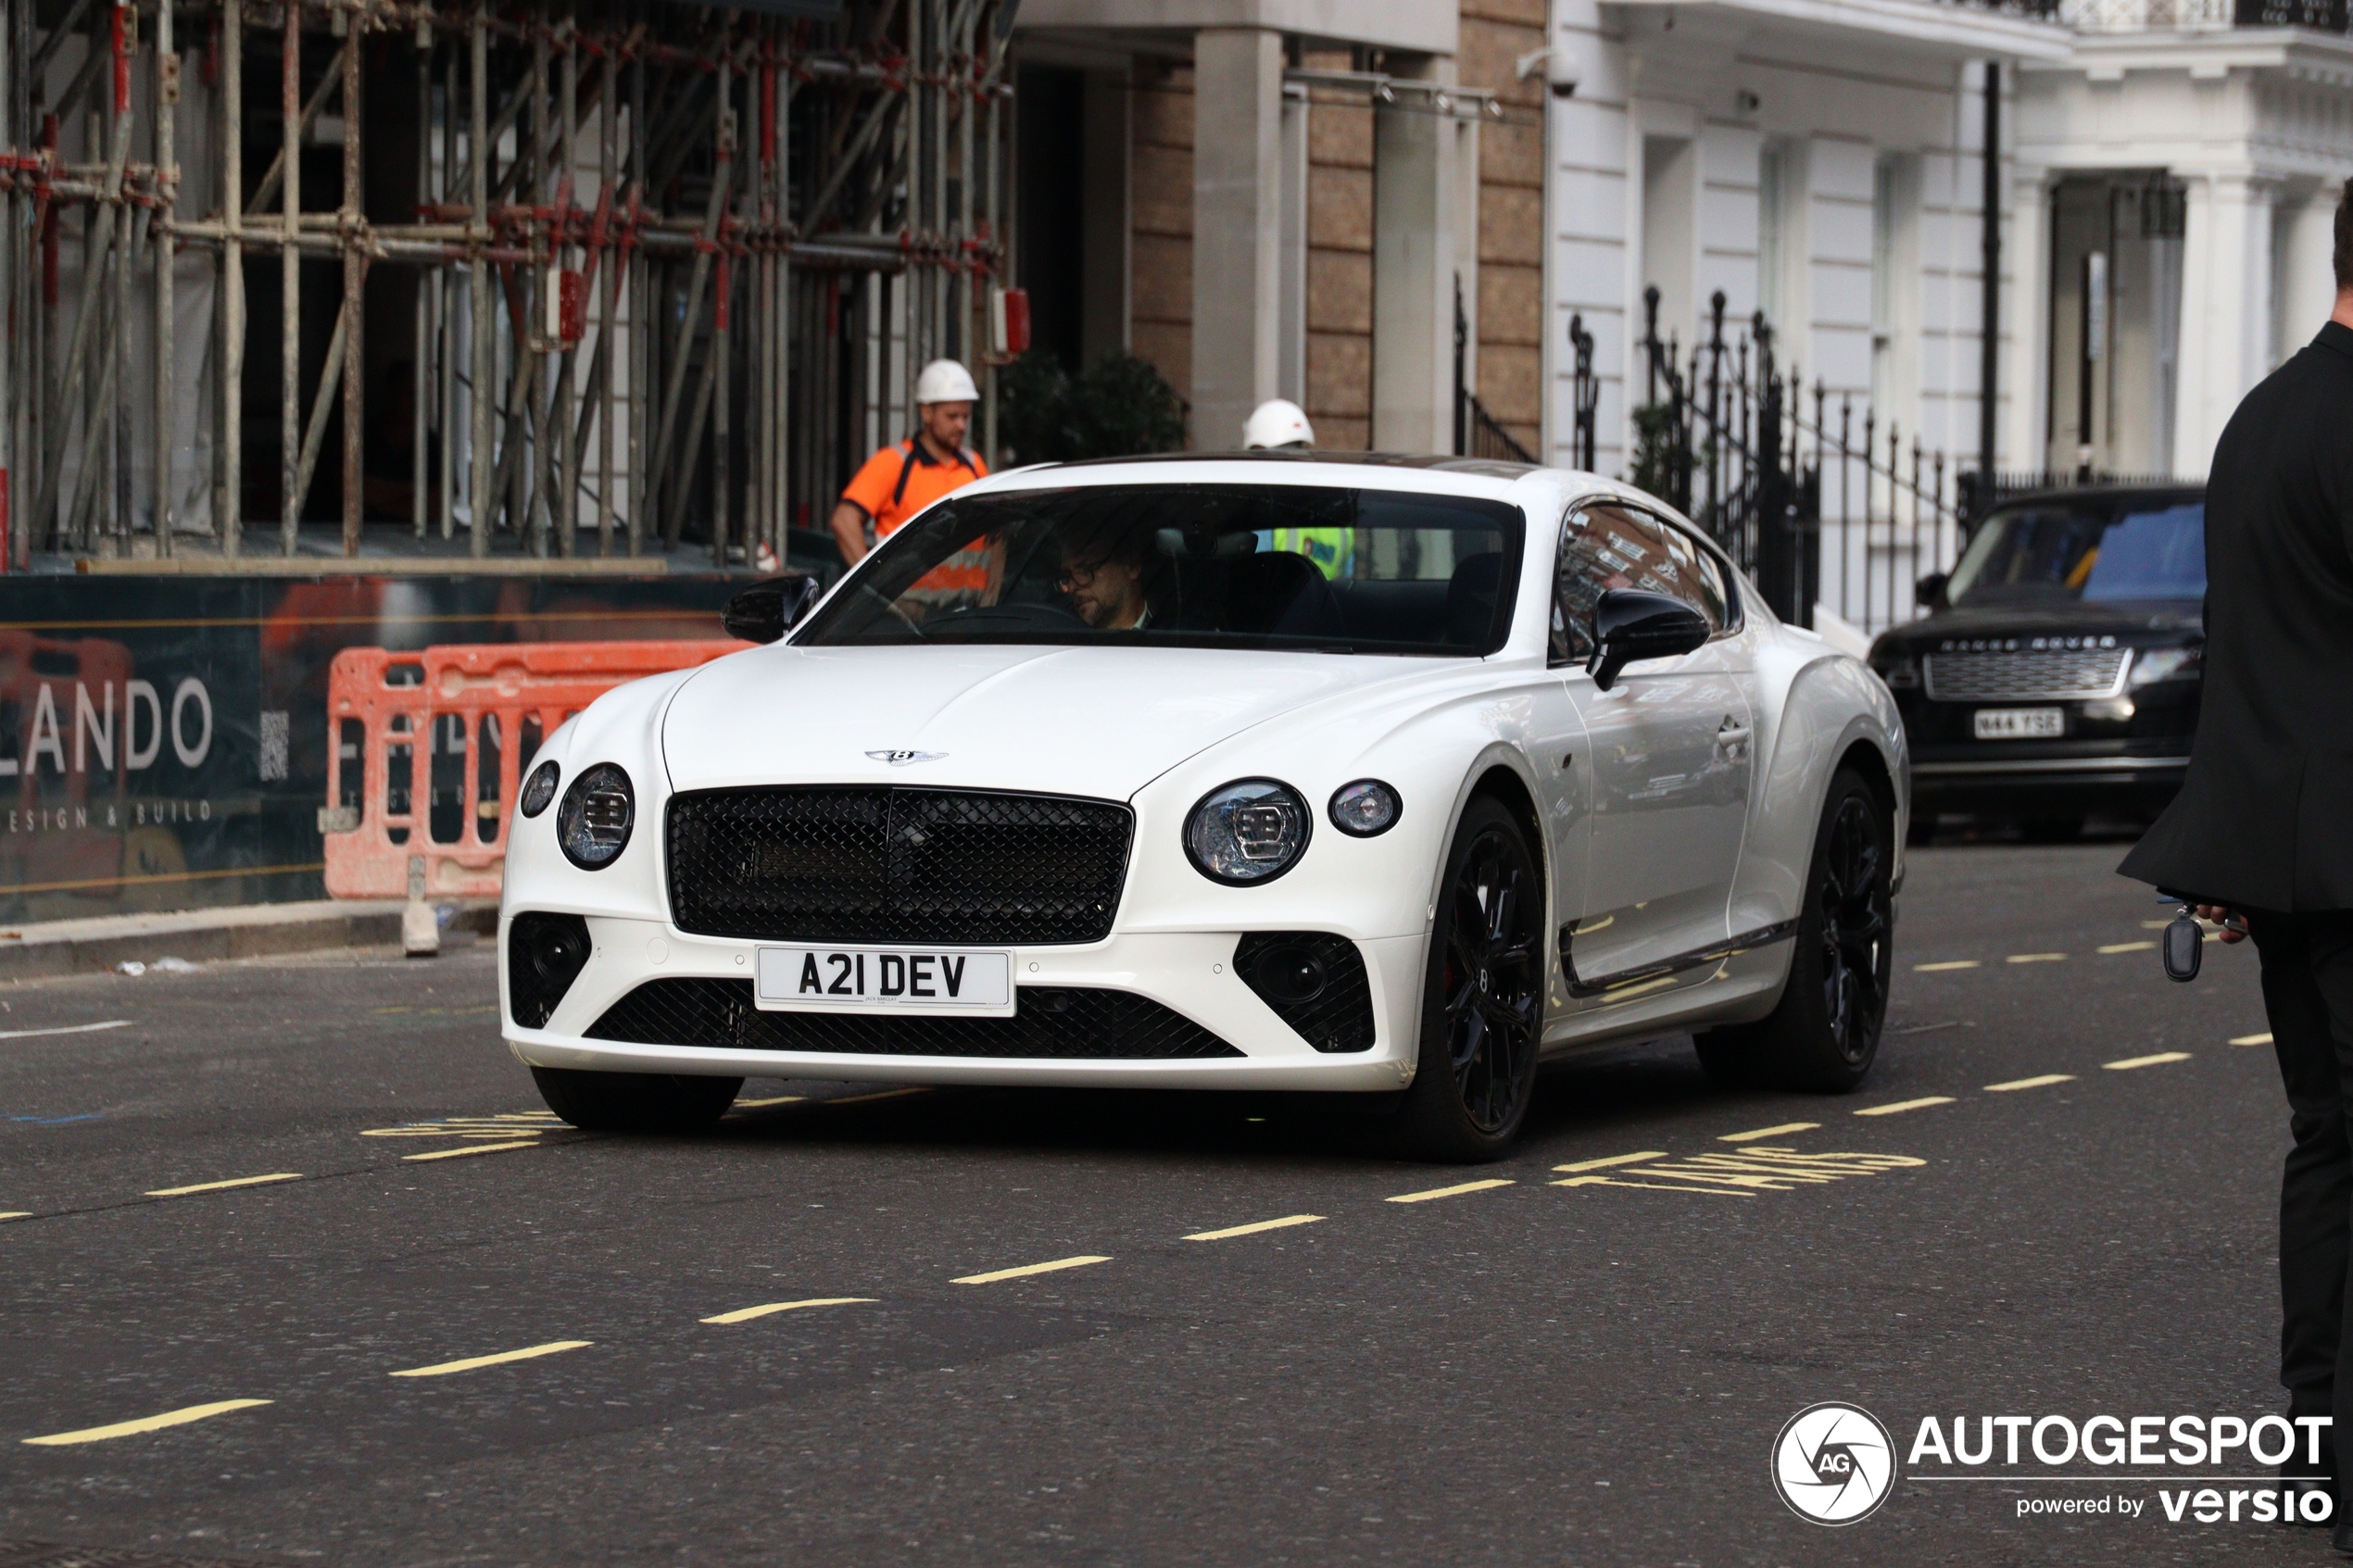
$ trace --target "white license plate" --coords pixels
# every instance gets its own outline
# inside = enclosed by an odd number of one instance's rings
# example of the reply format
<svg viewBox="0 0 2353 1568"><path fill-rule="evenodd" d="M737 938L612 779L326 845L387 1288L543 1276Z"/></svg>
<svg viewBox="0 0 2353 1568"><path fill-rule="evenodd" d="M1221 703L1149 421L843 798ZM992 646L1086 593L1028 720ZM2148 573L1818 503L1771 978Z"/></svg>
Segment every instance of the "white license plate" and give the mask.
<svg viewBox="0 0 2353 1568"><path fill-rule="evenodd" d="M2064 710L2058 708L2018 708L2014 709L1981 709L1973 715L1973 734L1977 740L1989 740L2062 737L2065 733Z"/></svg>
<svg viewBox="0 0 2353 1568"><path fill-rule="evenodd" d="M883 947L762 947L757 950L756 1004L766 1010L869 1010L1010 1016L1015 1012L1010 952Z"/></svg>

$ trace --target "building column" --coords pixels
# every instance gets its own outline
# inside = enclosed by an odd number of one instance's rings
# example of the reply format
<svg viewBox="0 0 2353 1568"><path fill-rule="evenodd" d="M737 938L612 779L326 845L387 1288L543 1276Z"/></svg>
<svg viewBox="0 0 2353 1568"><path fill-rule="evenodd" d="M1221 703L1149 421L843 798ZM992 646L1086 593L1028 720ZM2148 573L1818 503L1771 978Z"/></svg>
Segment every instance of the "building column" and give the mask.
<svg viewBox="0 0 2353 1568"><path fill-rule="evenodd" d="M1374 161L1373 447L1404 453L1451 453L1453 440L1453 337L1458 213L1455 121L1433 111L1426 95L1413 93L1397 105L1376 105ZM1455 64L1450 56L1422 56L1418 61L1392 59L1389 69L1398 78L1453 82ZM1476 277L1466 271L1465 290L1476 288Z"/></svg>
<svg viewBox="0 0 2353 1568"><path fill-rule="evenodd" d="M1195 37L1195 94L1192 368L1192 445L1201 450L1239 448L1243 424L1257 404L1277 395L1280 371L1282 197L1280 112L1285 59L1281 34L1264 29L1200 31Z"/></svg>
<svg viewBox="0 0 2353 1568"><path fill-rule="evenodd" d="M2340 188L2328 182L2315 190L2305 190L2281 211L2276 232L2283 253L2277 271L2280 282L2276 311L2276 360L2284 361L2308 345L2333 310L2337 291L2334 270L2334 216Z"/></svg>
<svg viewBox="0 0 2353 1568"><path fill-rule="evenodd" d="M2215 442L2243 395L2266 372L2271 296L2271 190L2268 182L2236 174L2193 176L2188 182L2175 442L2171 466L2175 475L2198 479L2208 472Z"/></svg>
<svg viewBox="0 0 2353 1568"><path fill-rule="evenodd" d="M2002 225L2000 328L2003 339L1997 360L2001 400L1997 468L2034 472L2053 466L2049 436L2051 272L2050 189L2048 170L2021 161L2013 167Z"/></svg>

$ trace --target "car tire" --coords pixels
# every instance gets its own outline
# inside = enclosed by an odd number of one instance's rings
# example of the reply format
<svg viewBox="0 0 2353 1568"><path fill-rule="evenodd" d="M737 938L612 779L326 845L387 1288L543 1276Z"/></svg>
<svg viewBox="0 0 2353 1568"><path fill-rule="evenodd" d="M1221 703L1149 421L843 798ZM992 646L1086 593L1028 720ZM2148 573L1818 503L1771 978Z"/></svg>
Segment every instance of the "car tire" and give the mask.
<svg viewBox="0 0 2353 1568"><path fill-rule="evenodd" d="M1456 831L1441 883L1425 976L1416 1073L1399 1112L1397 1130L1403 1149L1418 1158L1453 1162L1488 1161L1504 1157L1516 1137L1532 1095L1542 1023L1545 906L1541 871L1518 820L1498 801L1483 796L1473 798Z"/></svg>
<svg viewBox="0 0 2353 1568"><path fill-rule="evenodd" d="M1833 776L1818 829L1787 982L1775 1010L1755 1023L1711 1031L1695 1040L1702 1066L1714 1078L1738 1085L1818 1093L1847 1093L1859 1087L1869 1073L1880 1042L1892 969L1893 905L1890 886L1892 822L1885 808L1861 775L1843 768Z"/></svg>
<svg viewBox="0 0 2353 1568"><path fill-rule="evenodd" d="M530 1070L546 1105L567 1123L586 1132L686 1134L706 1130L728 1110L744 1082L740 1077L716 1077L553 1069L535 1066Z"/></svg>

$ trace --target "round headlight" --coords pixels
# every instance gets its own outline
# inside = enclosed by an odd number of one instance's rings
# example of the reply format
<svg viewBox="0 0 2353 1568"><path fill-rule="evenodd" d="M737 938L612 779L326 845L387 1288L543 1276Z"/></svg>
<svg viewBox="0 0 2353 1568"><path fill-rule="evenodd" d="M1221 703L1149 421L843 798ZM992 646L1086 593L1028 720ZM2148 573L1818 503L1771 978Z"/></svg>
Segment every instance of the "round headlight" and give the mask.
<svg viewBox="0 0 2353 1568"><path fill-rule="evenodd" d="M543 812L554 798L560 777L560 770L557 763L550 759L540 764L529 777L519 796L519 809L525 818L535 818Z"/></svg>
<svg viewBox="0 0 2353 1568"><path fill-rule="evenodd" d="M628 775L617 765L599 763L579 776L565 794L559 812L558 832L560 844L566 858L581 869L598 870L611 863L627 845L634 823L634 797Z"/></svg>
<svg viewBox="0 0 2353 1568"><path fill-rule="evenodd" d="M1329 819L1340 831L1356 837L1373 837L1394 826L1402 812L1402 802L1395 789L1380 781L1366 779L1346 784L1333 794L1328 806Z"/></svg>
<svg viewBox="0 0 2353 1568"><path fill-rule="evenodd" d="M1268 779L1249 779L1228 784L1211 793L1193 808L1185 830L1185 846L1194 866L1212 880L1230 884L1246 885L1270 881L1290 869L1303 851L1310 837L1311 817L1302 798L1288 785Z"/></svg>

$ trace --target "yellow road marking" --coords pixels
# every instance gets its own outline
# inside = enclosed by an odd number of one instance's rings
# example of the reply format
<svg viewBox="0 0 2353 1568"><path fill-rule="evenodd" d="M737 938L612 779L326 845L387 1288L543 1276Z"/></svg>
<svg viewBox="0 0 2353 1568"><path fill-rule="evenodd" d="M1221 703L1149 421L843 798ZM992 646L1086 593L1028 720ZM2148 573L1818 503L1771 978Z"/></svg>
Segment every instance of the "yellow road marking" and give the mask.
<svg viewBox="0 0 2353 1568"><path fill-rule="evenodd" d="M192 1185L147 1191L144 1196L156 1197L182 1196L301 1179L300 1173L277 1173L269 1174Z"/></svg>
<svg viewBox="0 0 2353 1568"><path fill-rule="evenodd" d="M829 1298L762 1304L699 1319L703 1323L730 1324L741 1323L781 1312L849 1304L865 1304L875 1302L877 1298Z"/></svg>
<svg viewBox="0 0 2353 1568"><path fill-rule="evenodd" d="M558 1341L510 1351L390 1372L387 1375L396 1377L422 1377L451 1374L490 1366L529 1360L587 1347L594 1343L587 1341Z"/></svg>
<svg viewBox="0 0 2353 1568"><path fill-rule="evenodd" d="M2181 1051L2170 1051L2103 1063L2104 1069L2111 1071L2124 1071L2189 1060L2192 1053Z"/></svg>
<svg viewBox="0 0 2353 1568"><path fill-rule="evenodd" d="M2073 1074L2050 1073L1985 1085L1986 1092L2010 1092L2045 1086L2076 1080Z"/></svg>
<svg viewBox="0 0 2353 1568"><path fill-rule="evenodd" d="M915 1086L827 1100L822 1102L827 1106L837 1107L870 1103L933 1092L928 1086Z"/></svg>
<svg viewBox="0 0 2353 1568"><path fill-rule="evenodd" d="M806 1097L793 1095L753 1099L738 1099L733 1103L733 1109L739 1110L760 1108L802 1101Z"/></svg>
<svg viewBox="0 0 2353 1568"><path fill-rule="evenodd" d="M1635 1163L1666 1157L1667 1151L1651 1150L1562 1164L1554 1168L1556 1172L1570 1173L1585 1172L1630 1163Z"/></svg>
<svg viewBox="0 0 2353 1568"><path fill-rule="evenodd" d="M2069 956L2061 951L2009 955L2005 961L2013 965L2063 960Z"/></svg>
<svg viewBox="0 0 2353 1568"><path fill-rule="evenodd" d="M1736 1134L1719 1135L1718 1141L1743 1143L1763 1138L1815 1130L1821 1124L1808 1122L1781 1124Z"/></svg>
<svg viewBox="0 0 2353 1568"><path fill-rule="evenodd" d="M1183 1239L1200 1242L1222 1240L1283 1228L1321 1222L1325 1217L1312 1214L1295 1214L1280 1218L1188 1235Z"/></svg>
<svg viewBox="0 0 2353 1568"><path fill-rule="evenodd" d="M1934 972L1974 969L1982 966L1979 960L1949 960L1917 964L1913 966L1916 972Z"/></svg>
<svg viewBox="0 0 2353 1568"><path fill-rule="evenodd" d="M142 1434L195 1422L211 1416L271 1404L271 1400L246 1399L211 1402L103 1426L23 1439L22 1443L31 1446L69 1446L106 1440Z"/></svg>
<svg viewBox="0 0 2353 1568"><path fill-rule="evenodd" d="M2101 955L2111 955L2140 951L2154 950L2158 945L2154 941L2143 940L2132 942L2105 945L2096 948Z"/></svg>
<svg viewBox="0 0 2353 1568"><path fill-rule="evenodd" d="M2141 924L2144 929L2156 930L2161 930L2171 922L2167 920L2144 920Z"/></svg>
<svg viewBox="0 0 2353 1568"><path fill-rule="evenodd" d="M1390 1197L1385 1200L1393 1203L1415 1203L1511 1185L1514 1182L1504 1179L1492 1178Z"/></svg>
<svg viewBox="0 0 2353 1568"><path fill-rule="evenodd" d="M20 1218L33 1217L31 1211L0 1211L0 1223Z"/></svg>
<svg viewBox="0 0 2353 1568"><path fill-rule="evenodd" d="M535 1139L497 1143L480 1143L451 1148L436 1150L402 1157L405 1162L428 1161L522 1148L535 1148L542 1146Z"/></svg>
<svg viewBox="0 0 2353 1568"><path fill-rule="evenodd" d="M1919 1098L1857 1110L1852 1113L1857 1116L1881 1116L1937 1106L1955 1102L1953 1097L1926 1097Z"/></svg>
<svg viewBox="0 0 2353 1568"><path fill-rule="evenodd" d="M1681 1183L1665 1184L1632 1181L1600 1175L1586 1175L1568 1178L1550 1184L1568 1187L1594 1185L1752 1198L1756 1196L1755 1192L1733 1187L1704 1186Z"/></svg>
<svg viewBox="0 0 2353 1568"><path fill-rule="evenodd" d="M2270 1031L2231 1038L2229 1044L2238 1047L2253 1047L2273 1044L2273 1035Z"/></svg>
<svg viewBox="0 0 2353 1568"><path fill-rule="evenodd" d="M981 1285L1091 1265L1112 1261L1110 1257L1100 1255L1083 1255L1049 1261L954 1278L951 1283L962 1285Z"/></svg>

